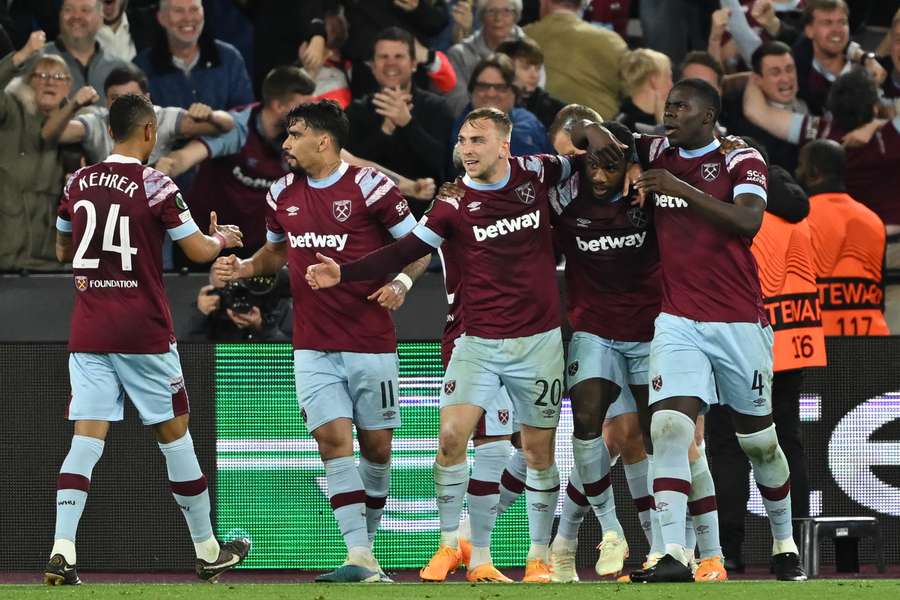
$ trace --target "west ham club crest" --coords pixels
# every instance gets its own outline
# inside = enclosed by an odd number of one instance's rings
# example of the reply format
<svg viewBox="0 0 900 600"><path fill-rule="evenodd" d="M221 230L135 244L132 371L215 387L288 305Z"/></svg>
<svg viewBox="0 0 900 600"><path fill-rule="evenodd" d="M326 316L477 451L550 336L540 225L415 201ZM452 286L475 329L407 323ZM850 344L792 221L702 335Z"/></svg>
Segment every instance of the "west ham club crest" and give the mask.
<svg viewBox="0 0 900 600"><path fill-rule="evenodd" d="M534 203L536 197L536 193L530 181L525 183L519 186L514 190L519 200L526 205L530 205Z"/></svg>
<svg viewBox="0 0 900 600"><path fill-rule="evenodd" d="M337 200L333 202L333 215L338 222L345 222L351 216L351 200Z"/></svg>
<svg viewBox="0 0 900 600"><path fill-rule="evenodd" d="M710 182L714 180L719 176L720 170L720 163L705 163L701 165L701 174L704 180Z"/></svg>

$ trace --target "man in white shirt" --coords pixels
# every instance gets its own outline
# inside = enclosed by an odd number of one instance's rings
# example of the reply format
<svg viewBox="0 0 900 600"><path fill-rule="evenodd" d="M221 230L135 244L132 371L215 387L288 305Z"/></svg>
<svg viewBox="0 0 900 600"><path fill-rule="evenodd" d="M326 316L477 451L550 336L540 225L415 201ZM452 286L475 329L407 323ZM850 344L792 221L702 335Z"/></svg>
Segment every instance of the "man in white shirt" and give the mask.
<svg viewBox="0 0 900 600"><path fill-rule="evenodd" d="M131 61L136 56L136 47L130 31L130 25L126 10L129 0L104 0L102 4L103 24L97 34L97 40L108 55L127 62Z"/></svg>

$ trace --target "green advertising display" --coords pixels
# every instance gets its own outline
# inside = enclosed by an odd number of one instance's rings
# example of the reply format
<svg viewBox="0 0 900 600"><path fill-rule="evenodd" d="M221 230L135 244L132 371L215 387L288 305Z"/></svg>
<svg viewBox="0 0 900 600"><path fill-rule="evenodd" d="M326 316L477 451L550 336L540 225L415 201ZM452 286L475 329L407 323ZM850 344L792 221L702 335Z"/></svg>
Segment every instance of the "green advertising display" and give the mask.
<svg viewBox="0 0 900 600"><path fill-rule="evenodd" d="M231 344L216 346L217 477L216 500L218 533L227 539L241 533L253 541L253 550L243 566L249 568L328 570L345 560L346 550L329 505L322 463L302 420L296 400L291 348L287 345L259 345ZM437 446L439 393L442 373L439 342L399 343L401 428L395 432L391 488L374 551L385 569L418 568L424 565L438 546L439 528L432 476L432 466ZM527 522L522 500L499 518L492 543L495 564L500 566L523 565L529 544ZM568 472L569 456L560 466L563 479Z"/></svg>

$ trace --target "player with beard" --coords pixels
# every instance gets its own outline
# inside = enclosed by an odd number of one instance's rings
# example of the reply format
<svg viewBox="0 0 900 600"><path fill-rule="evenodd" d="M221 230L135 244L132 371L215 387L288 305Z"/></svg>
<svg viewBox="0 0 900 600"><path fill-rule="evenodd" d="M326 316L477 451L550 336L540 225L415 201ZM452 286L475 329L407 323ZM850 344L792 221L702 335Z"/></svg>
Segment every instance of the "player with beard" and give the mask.
<svg viewBox="0 0 900 600"><path fill-rule="evenodd" d="M341 265L325 256L307 271L307 282L315 289L329 288L342 283L368 279L441 246L446 241L453 245L463 273L461 290L466 332L455 344L441 394L441 431L434 471L442 533L439 554L448 572L459 566L458 533L459 514L469 475L465 447L483 413L497 409L498 392L503 385L514 403L527 464L526 493L531 540L524 582L550 582L549 545L560 480L554 459L554 439L563 389L562 344L559 325L559 306L549 218L549 190L567 179L579 161L566 157L539 155L510 158L509 147L511 124L507 116L497 109L483 108L467 114L458 137L459 152L466 172L461 184L465 194L437 198L430 211L409 236L358 261ZM510 581L493 566L489 547L473 547L467 578L471 581ZM602 137L605 160L619 161L624 153L602 129L593 137ZM473 513L471 521L472 531L481 526Z"/></svg>
<svg viewBox="0 0 900 600"><path fill-rule="evenodd" d="M391 240L407 234L416 226L407 204L393 183L380 171L352 166L342 161L339 154L349 134L349 121L334 101L302 104L288 114L288 136L283 145L292 173L281 178L268 190L266 219L267 243L249 259L242 260L233 255L217 260L212 270L223 281L274 273L289 262L294 302L293 342L297 395L306 426L317 443L324 464L331 506L349 552L346 562L334 571L316 579L329 582L366 582L387 580L371 551L389 490L392 433L400 424L398 365L394 324L387 309L398 309L416 278L425 270L429 257L421 254L388 284L381 275L362 278L350 285L316 294L303 281L307 266L315 264L321 252L345 260L359 259ZM361 457L358 468L353 456L353 426L357 431Z"/></svg>
<svg viewBox="0 0 900 600"><path fill-rule="evenodd" d="M662 312L656 320L650 355L651 440L654 448L653 487L666 553L655 566L632 574L633 582L692 581L685 549L685 517L691 490L691 471L688 454L697 418L712 403L728 406L740 444L753 466L754 475L768 513L773 536L773 562L779 580L805 580L792 534L789 468L773 427L771 397L773 335L764 311L756 264L749 247L761 223L766 202L767 168L760 154L748 147L721 154L714 127L721 107L718 91L703 81L688 79L675 84L667 99L664 116L666 137L640 136L637 147L643 164L651 166L636 182L638 189L652 199L662 270Z"/></svg>

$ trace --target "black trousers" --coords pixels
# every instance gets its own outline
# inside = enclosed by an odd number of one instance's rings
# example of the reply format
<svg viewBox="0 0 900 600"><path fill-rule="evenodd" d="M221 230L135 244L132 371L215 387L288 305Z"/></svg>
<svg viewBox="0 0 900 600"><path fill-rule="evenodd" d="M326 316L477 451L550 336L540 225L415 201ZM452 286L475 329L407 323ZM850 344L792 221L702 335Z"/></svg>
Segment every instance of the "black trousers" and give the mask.
<svg viewBox="0 0 900 600"><path fill-rule="evenodd" d="M745 521L749 490L750 464L739 445L731 422L729 409L715 404L706 416L707 447L711 471L715 483L719 515L720 537L725 558L742 562L741 550L745 535ZM787 459L790 468L792 517L809 517L809 488L806 456L801 442L800 431L799 397L803 381L803 370L793 370L774 374L772 394L773 415L779 443Z"/></svg>

